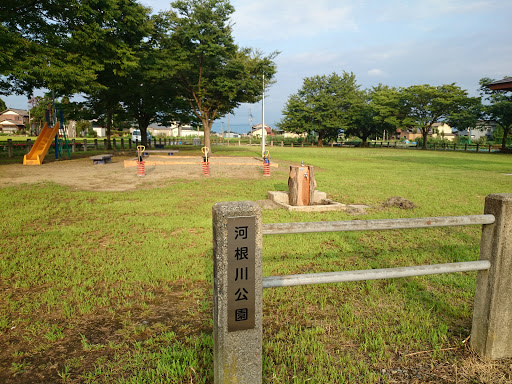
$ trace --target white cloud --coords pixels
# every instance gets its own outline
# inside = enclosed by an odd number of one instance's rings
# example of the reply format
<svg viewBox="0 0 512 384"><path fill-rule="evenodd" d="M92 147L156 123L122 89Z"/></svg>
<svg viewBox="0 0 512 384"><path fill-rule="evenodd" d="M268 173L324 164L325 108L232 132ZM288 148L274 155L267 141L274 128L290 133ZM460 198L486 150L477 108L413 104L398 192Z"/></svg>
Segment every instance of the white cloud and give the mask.
<svg viewBox="0 0 512 384"><path fill-rule="evenodd" d="M256 2L238 0L233 2L236 11L232 18L235 24L235 36L244 40L256 40L273 41L304 37L311 38L322 33L343 30L357 30L352 3L347 1L335 2L327 0L312 1L308 0L282 0L278 2L271 0L263 0Z"/></svg>
<svg viewBox="0 0 512 384"><path fill-rule="evenodd" d="M386 73L382 70L377 68L373 68L375 69L368 70L368 75L374 77L380 77L384 75Z"/></svg>

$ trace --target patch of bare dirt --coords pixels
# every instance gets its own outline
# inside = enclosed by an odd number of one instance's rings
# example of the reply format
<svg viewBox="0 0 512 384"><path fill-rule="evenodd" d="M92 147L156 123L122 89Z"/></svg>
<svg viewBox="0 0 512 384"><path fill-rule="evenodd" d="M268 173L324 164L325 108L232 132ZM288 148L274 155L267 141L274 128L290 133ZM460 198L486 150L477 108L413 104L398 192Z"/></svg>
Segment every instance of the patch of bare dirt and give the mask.
<svg viewBox="0 0 512 384"><path fill-rule="evenodd" d="M201 157L182 159L186 164L180 164L180 155L166 158L150 156L149 159L161 161L166 164L154 165L147 165L145 170L146 176L137 176L137 167L124 167L124 160L130 160L135 158L121 155L112 157L112 163L94 165L89 157L57 161L48 161L41 165L4 164L0 165L0 187L47 182L52 182L78 190L111 191L127 191L142 188L151 188L164 181L176 179L198 179L208 177L224 177L242 179L262 178L263 170L256 159L247 157L219 158L212 157L210 168L210 176L202 175ZM197 164L188 164L196 161Z"/></svg>
<svg viewBox="0 0 512 384"><path fill-rule="evenodd" d="M395 197L391 197L383 203L383 206L387 208L390 207L396 207L402 209L413 209L416 207L414 203L402 197L398 196L393 196Z"/></svg>

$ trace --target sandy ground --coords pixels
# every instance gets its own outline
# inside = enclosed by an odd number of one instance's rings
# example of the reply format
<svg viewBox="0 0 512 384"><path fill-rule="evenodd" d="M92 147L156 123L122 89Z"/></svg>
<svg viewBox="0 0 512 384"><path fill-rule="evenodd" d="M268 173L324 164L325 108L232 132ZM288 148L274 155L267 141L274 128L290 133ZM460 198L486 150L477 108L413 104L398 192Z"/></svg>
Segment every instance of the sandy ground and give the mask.
<svg viewBox="0 0 512 384"><path fill-rule="evenodd" d="M175 156L168 158L157 156L150 156L146 159L167 163L158 165L146 165L146 177L137 176L137 167L124 167L124 160L135 159L127 156L114 156L111 163L94 165L91 159L86 158L56 161L47 161L42 165L25 166L21 164L0 165L0 187L13 185L37 183L49 181L79 190L112 191L124 191L137 189L143 187L154 187L156 182L177 178L197 179L207 177L202 175L201 158L182 158ZM227 177L247 179L262 177L263 170L261 165L253 165L260 162L254 158L247 157L219 158L212 157L210 168L210 177ZM180 164L180 162L197 162L197 164Z"/></svg>

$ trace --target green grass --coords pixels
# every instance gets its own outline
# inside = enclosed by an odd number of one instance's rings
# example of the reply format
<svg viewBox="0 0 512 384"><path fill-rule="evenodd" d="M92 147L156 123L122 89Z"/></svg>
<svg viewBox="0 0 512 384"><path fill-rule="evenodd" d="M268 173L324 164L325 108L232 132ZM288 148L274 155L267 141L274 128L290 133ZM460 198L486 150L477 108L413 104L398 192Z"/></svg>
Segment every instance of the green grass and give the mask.
<svg viewBox="0 0 512 384"><path fill-rule="evenodd" d="M287 163L313 164L319 189L338 202L372 205L366 216L353 217L343 212L302 213L265 209L263 216L264 223L279 222L367 219L482 214L486 194L511 191L512 156L503 155L383 149L295 148L270 147L272 159L281 164L271 178L231 179L170 180L152 189L140 189L134 192L102 192L76 191L52 183L0 188L0 204L2 211L0 249L0 343L4 346L0 356L0 382L16 382L20 377L29 382L142 383L212 383L213 351L211 308L212 251L211 206L218 201L265 199L268 190L287 190ZM464 364L464 352L443 349L460 345L470 332L475 280L475 272L436 276L264 290L264 381L269 383L392 382L388 372L394 367L413 369L420 364ZM474 260L478 259L480 230L477 226L439 229L265 236L264 241L264 275L338 271ZM381 203L391 196L402 196L417 204L414 210L381 207ZM258 147L216 147L216 154L255 156ZM433 352L412 357L407 354L428 350Z"/></svg>

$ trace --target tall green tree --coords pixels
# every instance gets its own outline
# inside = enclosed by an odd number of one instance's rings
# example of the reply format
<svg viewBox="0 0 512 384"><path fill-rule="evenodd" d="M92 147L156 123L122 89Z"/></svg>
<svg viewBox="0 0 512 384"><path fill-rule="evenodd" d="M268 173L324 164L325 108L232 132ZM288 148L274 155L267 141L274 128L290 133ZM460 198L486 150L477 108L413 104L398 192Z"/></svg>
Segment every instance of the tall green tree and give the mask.
<svg viewBox="0 0 512 384"><path fill-rule="evenodd" d="M7 109L7 107L4 101L0 98L0 111L3 111Z"/></svg>
<svg viewBox="0 0 512 384"><path fill-rule="evenodd" d="M302 88L297 93L290 96L283 110L283 117L278 126L285 131L297 133L310 133L314 131L318 134L318 146L322 146L324 139L337 138L340 129L346 128L347 120L346 115L350 108L361 99L361 93L353 73L344 72L341 76L335 73L329 75L315 76L304 79Z"/></svg>
<svg viewBox="0 0 512 384"><path fill-rule="evenodd" d="M14 93L31 95L35 88L45 88L68 94L93 89L96 85L96 71L102 64L94 60L84 51L76 39L82 33L92 39L100 27L83 17L89 12L100 16L110 4L110 0L43 0L39 1L23 0L5 0L0 3L0 39L2 46L0 53L0 93L7 94Z"/></svg>
<svg viewBox="0 0 512 384"><path fill-rule="evenodd" d="M503 131L502 142L502 151L506 150L507 139L512 129L512 91L500 90L490 90L487 86L487 84L491 83L495 80L488 78L482 78L480 81L480 92L486 103L483 108L485 114L488 119L494 120Z"/></svg>
<svg viewBox="0 0 512 384"><path fill-rule="evenodd" d="M230 20L234 9L228 0L180 0L172 3L172 10L165 15L170 25L170 33L164 47L168 57L160 63L162 70L174 75L172 81L179 94L188 104L191 111L203 125L206 146L211 149L210 134L213 121L232 111L242 103L254 103L261 99L263 90L261 77L265 76L267 86L271 84L277 68L273 60L278 52L265 56L261 52L248 48L239 48L234 41Z"/></svg>
<svg viewBox="0 0 512 384"><path fill-rule="evenodd" d="M96 71L96 81L98 86L87 94L87 102L88 108L96 113L95 118L101 118L105 123L107 137L109 146L114 115L121 113L121 103L128 94L139 91L134 88L132 78L144 70L141 66L141 53L149 49L146 41L151 35L153 25L149 15L149 9L141 5L134 0L108 0L109 5L103 15L97 15L93 10L85 12L84 18L90 23L102 26L98 29L94 28L90 34L84 33L77 33L76 39L85 51L97 61L102 63L101 68Z"/></svg>
<svg viewBox="0 0 512 384"><path fill-rule="evenodd" d="M422 134L423 140L423 149L426 149L427 145L428 135L433 132L433 124L439 122L449 120L450 116L460 111L469 101L467 92L454 84L436 86L426 85L415 85L401 89L399 104L400 115L406 116L403 121L403 124L413 126L419 129Z"/></svg>
<svg viewBox="0 0 512 384"><path fill-rule="evenodd" d="M383 102L382 98L386 95L390 96L389 87L379 86L365 92L363 96L347 111L347 129L345 133L361 138L363 147L366 147L368 138L375 135L382 135L384 131L390 132L396 129L394 115L390 110L386 112L385 108L390 108L376 102ZM389 97L386 101L390 102Z"/></svg>

